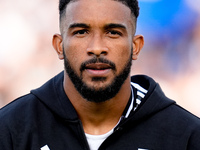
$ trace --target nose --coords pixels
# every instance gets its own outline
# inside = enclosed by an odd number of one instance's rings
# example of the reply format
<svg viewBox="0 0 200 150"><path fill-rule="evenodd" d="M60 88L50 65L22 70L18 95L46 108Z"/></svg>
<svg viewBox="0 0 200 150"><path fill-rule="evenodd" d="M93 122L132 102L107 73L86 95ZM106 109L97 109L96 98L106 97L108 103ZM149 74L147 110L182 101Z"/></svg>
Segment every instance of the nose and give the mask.
<svg viewBox="0 0 200 150"><path fill-rule="evenodd" d="M103 39L100 35L96 35L92 37L89 43L87 50L87 54L90 55L96 55L98 57L101 55L107 55L108 53L108 49L105 44L105 41Z"/></svg>

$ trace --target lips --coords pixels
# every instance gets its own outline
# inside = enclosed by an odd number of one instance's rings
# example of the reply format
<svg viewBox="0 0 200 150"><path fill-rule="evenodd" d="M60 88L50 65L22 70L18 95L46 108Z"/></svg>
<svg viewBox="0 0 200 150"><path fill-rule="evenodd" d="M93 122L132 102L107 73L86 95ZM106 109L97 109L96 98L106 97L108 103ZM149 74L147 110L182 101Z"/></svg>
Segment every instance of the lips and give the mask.
<svg viewBox="0 0 200 150"><path fill-rule="evenodd" d="M89 64L85 66L85 70L90 74L94 76L103 76L107 74L108 72L109 74L109 72L112 68L109 64L101 63L92 63L94 64Z"/></svg>
<svg viewBox="0 0 200 150"><path fill-rule="evenodd" d="M101 63L96 63L94 64L90 64L86 65L85 69L86 67L86 69L99 70L111 69L112 68L109 64Z"/></svg>

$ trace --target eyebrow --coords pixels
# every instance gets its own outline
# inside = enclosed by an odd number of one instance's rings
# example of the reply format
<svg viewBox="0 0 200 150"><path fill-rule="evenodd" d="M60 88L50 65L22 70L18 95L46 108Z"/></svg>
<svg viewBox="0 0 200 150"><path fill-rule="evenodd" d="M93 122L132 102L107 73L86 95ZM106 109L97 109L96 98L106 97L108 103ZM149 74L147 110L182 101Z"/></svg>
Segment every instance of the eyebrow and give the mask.
<svg viewBox="0 0 200 150"><path fill-rule="evenodd" d="M105 29L114 28L119 28L126 29L126 26L125 26L121 24L114 23L110 23L110 24L105 25Z"/></svg>
<svg viewBox="0 0 200 150"><path fill-rule="evenodd" d="M71 24L69 27L69 29L76 28L76 27L85 28L89 28L90 26L84 23L73 23L75 24Z"/></svg>
<svg viewBox="0 0 200 150"><path fill-rule="evenodd" d="M104 27L105 29L118 28L126 29L126 26L122 25L124 24L112 23L108 23L110 24L106 24ZM78 27L83 28L89 28L91 27L87 24L83 23L74 23L70 25L69 28L70 29Z"/></svg>

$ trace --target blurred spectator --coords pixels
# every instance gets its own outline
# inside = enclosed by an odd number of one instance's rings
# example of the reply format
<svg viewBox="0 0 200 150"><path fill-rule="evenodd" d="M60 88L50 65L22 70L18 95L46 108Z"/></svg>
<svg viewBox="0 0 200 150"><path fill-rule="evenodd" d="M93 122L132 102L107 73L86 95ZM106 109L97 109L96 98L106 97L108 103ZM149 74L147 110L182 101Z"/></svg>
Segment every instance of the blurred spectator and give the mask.
<svg viewBox="0 0 200 150"><path fill-rule="evenodd" d="M58 1L52 0L32 0L28 1L24 0L18 0L14 1L10 0L0 1L0 21L1 19L0 28L0 35L1 33L0 42L1 47L0 52L0 107L4 105L17 97L27 93L32 89L38 87L48 79L60 71L63 67L59 62L55 53L51 45L51 40L52 36L55 32L59 32L58 27L58 12L57 7Z"/></svg>
<svg viewBox="0 0 200 150"><path fill-rule="evenodd" d="M148 74L158 80L158 81L164 89L164 90L169 97L176 100L180 104L194 113L200 116L200 102L199 95L197 91L200 87L200 78L199 74L200 70L200 54L200 48L199 44L200 34L199 27L200 29L199 18L200 10L197 4L198 0L192 1L188 0L182 1L184 0L140 0L140 16L138 22L138 26L137 34L143 34L145 39L145 45L141 54L138 61L134 63L133 70L133 74L138 73Z"/></svg>

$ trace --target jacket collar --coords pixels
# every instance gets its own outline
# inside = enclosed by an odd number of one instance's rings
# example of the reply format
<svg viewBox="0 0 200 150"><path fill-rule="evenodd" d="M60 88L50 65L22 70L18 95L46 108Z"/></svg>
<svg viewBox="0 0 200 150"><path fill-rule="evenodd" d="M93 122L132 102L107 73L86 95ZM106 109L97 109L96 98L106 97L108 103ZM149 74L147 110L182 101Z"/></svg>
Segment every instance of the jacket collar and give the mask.
<svg viewBox="0 0 200 150"><path fill-rule="evenodd" d="M58 74L58 75L51 79L49 81L39 88L35 90L30 91L34 95L45 105L58 116L66 120L72 121L76 121L78 120L78 116L75 109L74 108L64 91L63 84L64 76L64 72L62 72ZM131 77L131 82L133 82L139 85L148 91L136 111L129 115L130 117L134 115L134 120L142 119L147 117L158 112L175 103L175 102L167 98L162 91L159 85L151 78L147 76L143 75L139 75ZM135 92L134 95L136 95Z"/></svg>
<svg viewBox="0 0 200 150"><path fill-rule="evenodd" d="M64 91L63 84L64 77L64 73L62 70L62 72L58 74L58 75L51 79L42 86L39 88L35 90L32 90L31 93L33 94L45 105L58 116L66 120L74 121L78 119L78 118L77 114L74 108Z"/></svg>

